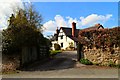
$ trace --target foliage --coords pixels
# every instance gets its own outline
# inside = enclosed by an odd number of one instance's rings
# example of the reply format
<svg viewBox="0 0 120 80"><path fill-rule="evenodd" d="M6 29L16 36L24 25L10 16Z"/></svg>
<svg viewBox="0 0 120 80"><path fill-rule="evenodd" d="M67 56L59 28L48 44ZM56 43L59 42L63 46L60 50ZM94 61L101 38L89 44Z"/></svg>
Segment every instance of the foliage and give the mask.
<svg viewBox="0 0 120 80"><path fill-rule="evenodd" d="M92 65L92 62L87 59L82 58L81 60L80 58L80 63L87 65Z"/></svg>
<svg viewBox="0 0 120 80"><path fill-rule="evenodd" d="M62 52L61 50L53 50L55 51L51 50L50 53L51 55L55 55Z"/></svg>
<svg viewBox="0 0 120 80"><path fill-rule="evenodd" d="M113 61L109 61L109 62L108 66L113 67L115 66L115 63Z"/></svg>
<svg viewBox="0 0 120 80"><path fill-rule="evenodd" d="M95 47L98 48L102 48L103 49L113 47L115 44L115 47L120 47L120 34L119 36L120 32L120 27L115 27L117 28L107 29L102 29L98 30L100 29L96 30L82 30L79 32L79 36L78 39L79 37L79 42L80 42L85 45L89 48Z"/></svg>
<svg viewBox="0 0 120 80"><path fill-rule="evenodd" d="M50 47L52 46L51 40L47 39L49 38L44 38L45 40L45 44Z"/></svg>
<svg viewBox="0 0 120 80"><path fill-rule="evenodd" d="M108 66L113 67L115 67L120 68L120 64L118 64L116 65L113 61L109 61L109 62Z"/></svg>
<svg viewBox="0 0 120 80"><path fill-rule="evenodd" d="M73 48L73 42L70 42L69 44L69 48Z"/></svg>
<svg viewBox="0 0 120 80"><path fill-rule="evenodd" d="M2 41L3 45L3 53L12 53L20 51L22 46L36 46L43 45L44 43L45 38L43 36L41 32L41 26L42 16L40 15L35 11L34 11L32 7L31 7L27 9L22 10L24 9L19 9L17 13L16 11L16 13L11 15L10 19L8 20L9 22L8 28L4 30L3 30L2 34L3 36L2 40L3 39Z"/></svg>
<svg viewBox="0 0 120 80"><path fill-rule="evenodd" d="M55 43L54 46L55 50L60 50L61 49L59 44Z"/></svg>

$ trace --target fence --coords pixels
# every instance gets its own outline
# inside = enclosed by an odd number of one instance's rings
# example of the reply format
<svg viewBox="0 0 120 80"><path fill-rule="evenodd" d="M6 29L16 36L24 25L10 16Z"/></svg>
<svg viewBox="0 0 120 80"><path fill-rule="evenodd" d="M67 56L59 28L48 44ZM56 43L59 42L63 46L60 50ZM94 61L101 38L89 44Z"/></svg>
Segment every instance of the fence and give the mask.
<svg viewBox="0 0 120 80"><path fill-rule="evenodd" d="M45 46L38 47L40 48L33 46L35 47L23 47L22 50L20 63L22 63L20 65L22 66L35 61L37 60L41 60L49 57L49 47Z"/></svg>

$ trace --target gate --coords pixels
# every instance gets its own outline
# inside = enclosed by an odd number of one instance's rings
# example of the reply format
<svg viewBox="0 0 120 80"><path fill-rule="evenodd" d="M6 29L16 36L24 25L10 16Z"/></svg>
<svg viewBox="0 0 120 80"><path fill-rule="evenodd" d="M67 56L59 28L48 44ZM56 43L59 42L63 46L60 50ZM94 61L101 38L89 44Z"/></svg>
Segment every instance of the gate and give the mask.
<svg viewBox="0 0 120 80"><path fill-rule="evenodd" d="M82 52L83 48L83 44L79 43L77 45L77 60L80 61L80 59L84 57L83 50Z"/></svg>
<svg viewBox="0 0 120 80"><path fill-rule="evenodd" d="M46 59L44 58L49 58L49 53L50 55L49 48L50 47L45 46L41 46L38 48L34 46L32 47L22 47L21 59L20 57L21 61L20 59L20 66L23 66L36 61L39 60Z"/></svg>

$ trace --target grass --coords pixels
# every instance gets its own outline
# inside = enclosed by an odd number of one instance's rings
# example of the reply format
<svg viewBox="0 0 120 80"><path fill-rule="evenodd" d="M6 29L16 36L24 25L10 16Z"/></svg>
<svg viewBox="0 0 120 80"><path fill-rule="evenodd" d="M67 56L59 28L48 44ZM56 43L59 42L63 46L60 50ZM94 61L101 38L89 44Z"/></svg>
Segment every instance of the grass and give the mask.
<svg viewBox="0 0 120 80"><path fill-rule="evenodd" d="M52 56L62 52L61 50L51 50L50 53L51 57Z"/></svg>

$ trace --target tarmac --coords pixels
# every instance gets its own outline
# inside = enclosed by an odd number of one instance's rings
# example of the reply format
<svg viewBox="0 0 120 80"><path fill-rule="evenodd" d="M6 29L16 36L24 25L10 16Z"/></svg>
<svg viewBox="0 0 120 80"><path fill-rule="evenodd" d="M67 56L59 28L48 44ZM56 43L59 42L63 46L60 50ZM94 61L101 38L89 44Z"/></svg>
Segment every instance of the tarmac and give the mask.
<svg viewBox="0 0 120 80"><path fill-rule="evenodd" d="M2 80L22 80L26 79L25 80L29 79L30 80L30 79L35 80L48 80L46 79L51 80L49 79L54 80L60 80L58 79L64 80L62 79L67 80L119 80L118 77L119 76L118 73L120 70L118 70L118 68L105 67L92 65L85 65L80 63L76 61L76 57L77 53L76 51L66 51L64 52L63 52L57 55L52 59L45 63L41 64L39 64L39 62L34 65L35 66L28 67L28 69L22 71L18 71L17 73L12 74L8 74L2 75Z"/></svg>

